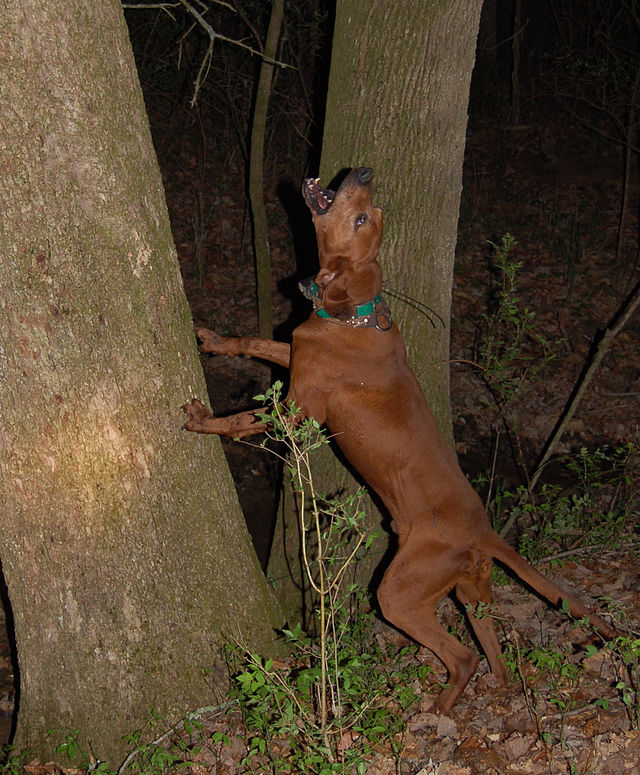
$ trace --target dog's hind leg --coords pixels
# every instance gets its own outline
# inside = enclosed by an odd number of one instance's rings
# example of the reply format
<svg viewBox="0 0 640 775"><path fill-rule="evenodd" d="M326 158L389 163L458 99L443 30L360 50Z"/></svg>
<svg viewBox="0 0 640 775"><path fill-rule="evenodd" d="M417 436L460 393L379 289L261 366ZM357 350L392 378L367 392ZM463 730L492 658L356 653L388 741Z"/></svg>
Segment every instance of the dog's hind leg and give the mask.
<svg viewBox="0 0 640 775"><path fill-rule="evenodd" d="M377 594L382 613L389 622L435 653L449 671L448 686L442 690L433 707L445 714L449 714L475 671L480 658L444 629L435 616L434 609L439 600L453 588L468 564L467 554L421 543L417 545L410 541L401 548L384 575Z"/></svg>
<svg viewBox="0 0 640 775"><path fill-rule="evenodd" d="M473 562L472 568L457 582L455 590L459 602L466 607L469 621L480 644L488 660L491 670L500 684L506 682L506 674L504 666L500 658L501 649L497 640L493 621L489 610L478 610L479 604L489 604L491 600L490 581L492 565L492 559L485 556L478 556Z"/></svg>
<svg viewBox="0 0 640 775"><path fill-rule="evenodd" d="M510 547L496 534L491 531L482 542L482 551L503 563L518 575L520 579L530 586L554 605L559 605L566 600L571 615L576 618L585 618L596 631L605 639L612 639L616 633L603 619L589 610L585 604L566 590L556 584L533 568L516 552Z"/></svg>

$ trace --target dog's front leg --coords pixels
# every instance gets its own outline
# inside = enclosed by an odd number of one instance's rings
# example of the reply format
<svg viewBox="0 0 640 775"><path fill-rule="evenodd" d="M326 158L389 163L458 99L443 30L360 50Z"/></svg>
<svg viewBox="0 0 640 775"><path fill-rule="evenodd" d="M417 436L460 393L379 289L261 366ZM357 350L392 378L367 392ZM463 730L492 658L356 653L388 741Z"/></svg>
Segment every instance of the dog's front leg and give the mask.
<svg viewBox="0 0 640 775"><path fill-rule="evenodd" d="M182 426L186 430L201 433L241 438L262 433L267 429L267 425L255 415L265 410L260 408L243 412L220 418L214 416L198 399L194 398L182 407L190 419Z"/></svg>
<svg viewBox="0 0 640 775"><path fill-rule="evenodd" d="M242 355L259 358L276 364L286 368L290 366L290 345L283 342L251 337L222 337L215 332L203 327L198 327L195 332L200 342L200 348L201 352L220 354L230 356Z"/></svg>

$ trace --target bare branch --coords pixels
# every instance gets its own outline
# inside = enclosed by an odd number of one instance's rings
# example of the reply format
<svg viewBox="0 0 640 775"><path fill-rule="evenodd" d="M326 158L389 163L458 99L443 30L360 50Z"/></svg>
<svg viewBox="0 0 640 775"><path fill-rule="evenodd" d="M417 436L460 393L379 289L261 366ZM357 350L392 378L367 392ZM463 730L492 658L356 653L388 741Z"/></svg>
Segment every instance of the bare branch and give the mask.
<svg viewBox="0 0 640 775"><path fill-rule="evenodd" d="M165 11L175 23L177 17L169 10L180 6L180 2L170 3L165 3L161 2L159 3L144 3L138 4L126 3L122 3L123 9L135 10L136 9L156 9Z"/></svg>
<svg viewBox="0 0 640 775"><path fill-rule="evenodd" d="M198 23L211 39L212 43L217 39L240 47L256 55L261 57L270 64L285 68L294 68L290 65L270 57L263 56L261 52L239 40L233 39L216 32L210 24L206 21L201 13L187 0L179 0L180 4L198 21Z"/></svg>
<svg viewBox="0 0 640 775"><path fill-rule="evenodd" d="M261 57L266 63L283 68L297 69L294 66L265 55L261 51L239 40L230 38L217 32L213 27L204 17L211 8L202 0L177 0L173 2L141 3L122 3L124 9L158 9L163 10L175 20L169 9L181 7L194 17L196 23L183 35L183 39L190 33L196 24L209 36L210 42L199 68L194 84L194 92L190 105L194 105L203 82L207 77L211 64L214 44L216 39L239 47L254 55ZM256 30L247 20L232 4L223 0L209 0L212 2L227 9L240 16L253 34L257 36Z"/></svg>
<svg viewBox="0 0 640 775"><path fill-rule="evenodd" d="M590 361L586 366L581 377L576 385L567 405L551 436L530 480L530 488L533 489L541 473L577 408L588 385L591 381L600 363L608 351L613 340L624 327L635 312L640 306L640 281L631 292L602 335Z"/></svg>
<svg viewBox="0 0 640 775"><path fill-rule="evenodd" d="M179 7L180 2L168 3L158 2L160 3L122 3L122 7L126 9L163 9Z"/></svg>

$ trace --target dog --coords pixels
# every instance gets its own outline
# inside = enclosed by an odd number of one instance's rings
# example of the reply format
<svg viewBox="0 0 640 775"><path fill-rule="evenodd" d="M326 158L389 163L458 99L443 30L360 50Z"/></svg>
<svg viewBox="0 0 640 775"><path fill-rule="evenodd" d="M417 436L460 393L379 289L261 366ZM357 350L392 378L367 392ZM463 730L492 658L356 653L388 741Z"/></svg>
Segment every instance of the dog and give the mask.
<svg viewBox="0 0 640 775"><path fill-rule="evenodd" d="M315 306L309 318L293 331L292 345L254 338L224 338L205 328L196 329L203 351L233 356L241 354L261 358L291 369L288 399L300 407L300 416L312 417L327 427L344 455L382 500L391 516L398 547L376 593L381 611L387 621L436 654L448 670L448 685L440 692L433 709L448 715L478 666L479 657L443 628L434 614L437 603L452 590L469 613L469 621L499 684L507 677L491 617L476 616L478 605L491 603L490 580L493 559L500 561L555 606L565 600L573 617L584 618L605 638L613 637L613 630L580 601L539 573L502 540L491 527L482 502L462 472L453 453L440 434L431 410L407 361L403 339L382 297L382 276L377 257L383 234L382 211L372 204L373 170L363 167L352 169L336 191L322 189L315 178L303 184L303 196L310 210L317 237L320 269L312 284L302 287ZM196 398L183 407L189 416L186 430L243 438L266 429L254 410L216 419Z"/></svg>

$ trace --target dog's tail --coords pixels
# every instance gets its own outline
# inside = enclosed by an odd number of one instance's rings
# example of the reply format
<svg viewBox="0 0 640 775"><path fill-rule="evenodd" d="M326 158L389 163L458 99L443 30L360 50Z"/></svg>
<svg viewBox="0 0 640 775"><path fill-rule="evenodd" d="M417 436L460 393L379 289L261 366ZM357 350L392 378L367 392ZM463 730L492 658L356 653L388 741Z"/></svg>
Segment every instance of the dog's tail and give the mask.
<svg viewBox="0 0 640 775"><path fill-rule="evenodd" d="M585 618L600 635L607 639L613 638L615 634L614 630L598 616L590 611L584 603L531 567L522 557L500 538L497 534L493 533L490 540L491 547L490 551L493 557L515 572L519 578L554 605L559 606L566 599L571 615L576 618Z"/></svg>

